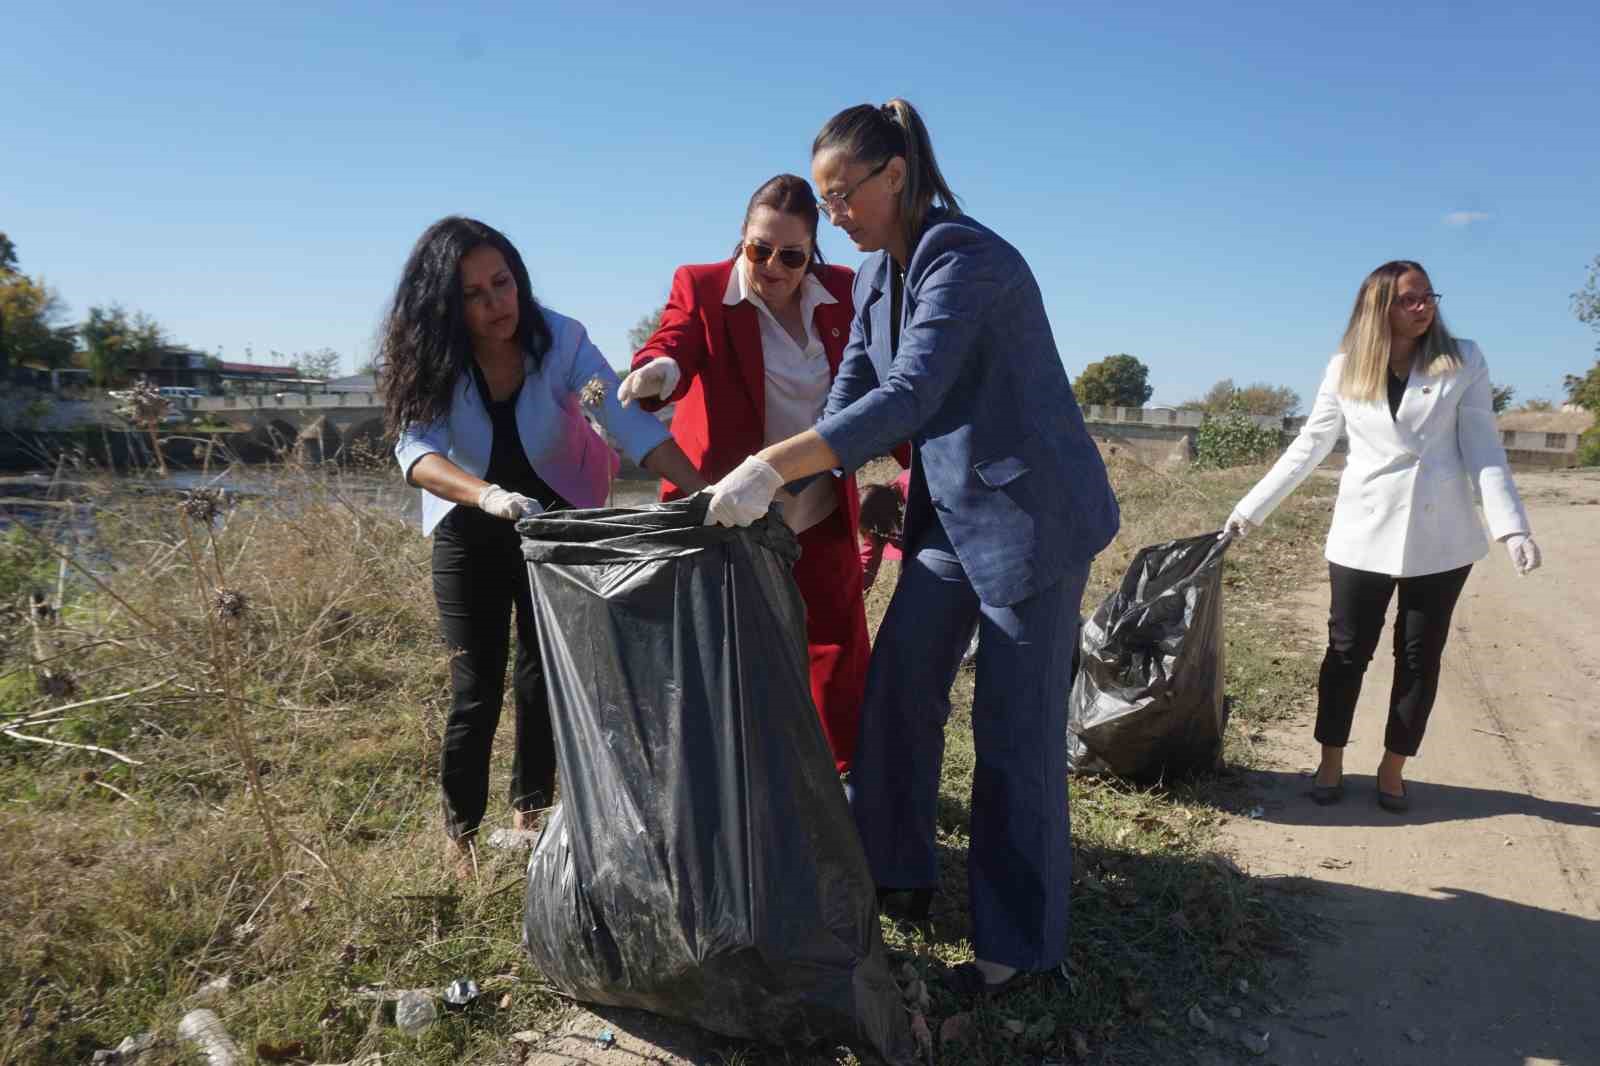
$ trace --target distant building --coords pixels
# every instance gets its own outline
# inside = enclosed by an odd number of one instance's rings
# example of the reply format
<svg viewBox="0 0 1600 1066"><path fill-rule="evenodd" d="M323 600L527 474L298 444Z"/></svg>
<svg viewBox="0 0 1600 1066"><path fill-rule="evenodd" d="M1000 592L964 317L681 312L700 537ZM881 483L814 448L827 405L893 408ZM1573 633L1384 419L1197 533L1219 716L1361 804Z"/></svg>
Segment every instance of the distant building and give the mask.
<svg viewBox="0 0 1600 1066"><path fill-rule="evenodd" d="M213 357L204 352L180 346L166 346L145 354L127 367L127 374L132 379L143 378L158 386L198 388L203 392L215 391L217 384Z"/></svg>
<svg viewBox="0 0 1600 1066"><path fill-rule="evenodd" d="M280 365L223 361L218 364L219 391L256 393L319 388L325 383L323 379L301 377L297 368L291 365Z"/></svg>
<svg viewBox="0 0 1600 1066"><path fill-rule="evenodd" d="M1595 413L1569 404L1558 410L1548 411L1513 411L1500 414L1497 418L1497 425L1500 430L1507 431L1581 434L1595 424Z"/></svg>
<svg viewBox="0 0 1600 1066"><path fill-rule="evenodd" d="M358 374L349 376L330 379L324 383L323 390L330 393L374 393L378 391L374 374Z"/></svg>
<svg viewBox="0 0 1600 1066"><path fill-rule="evenodd" d="M241 362L219 361L219 376L225 380L268 382L297 380L298 375L294 366Z"/></svg>

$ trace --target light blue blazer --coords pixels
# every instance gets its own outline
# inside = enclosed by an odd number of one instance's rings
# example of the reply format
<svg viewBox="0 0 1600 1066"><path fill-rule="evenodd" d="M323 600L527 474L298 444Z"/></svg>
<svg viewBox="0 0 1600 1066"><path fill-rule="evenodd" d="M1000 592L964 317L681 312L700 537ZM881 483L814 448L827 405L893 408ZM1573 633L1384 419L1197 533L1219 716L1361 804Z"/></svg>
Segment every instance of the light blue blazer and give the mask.
<svg viewBox="0 0 1600 1066"><path fill-rule="evenodd" d="M636 407L622 407L616 399L619 378L577 321L544 308L543 313L552 333L552 346L537 366L531 356L526 357L526 379L517 400L516 418L521 444L534 471L567 502L578 508L602 506L620 463L617 455L586 421L578 395L591 380L603 385L603 402L590 410L633 462L638 462L670 437L660 420ZM436 452L478 478L487 471L492 448L492 424L471 373L462 373L457 382L448 415L429 425L408 425L400 434L394 452L408 483L413 466L424 456ZM455 504L422 490L422 531L428 536Z"/></svg>

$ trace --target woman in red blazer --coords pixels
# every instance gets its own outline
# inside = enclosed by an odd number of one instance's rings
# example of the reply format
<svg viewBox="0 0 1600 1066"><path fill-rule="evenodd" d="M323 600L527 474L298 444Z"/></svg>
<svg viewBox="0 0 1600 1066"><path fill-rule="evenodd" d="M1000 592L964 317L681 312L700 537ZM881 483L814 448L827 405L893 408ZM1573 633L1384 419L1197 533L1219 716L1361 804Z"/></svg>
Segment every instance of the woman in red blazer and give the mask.
<svg viewBox="0 0 1600 1066"><path fill-rule="evenodd" d="M816 245L818 208L809 182L787 173L767 181L750 199L736 256L720 263L679 267L657 330L632 359L632 370L618 391L624 405L636 400L648 411L676 402L670 432L707 482L715 482L763 447L811 426L820 415L851 330L853 271L824 264ZM812 695L839 772L848 770L854 752L869 652L857 539L858 499L854 475L818 478L796 496L780 494L785 520L798 532L802 555L793 572L806 604ZM663 481L663 500L684 495L676 485Z"/></svg>

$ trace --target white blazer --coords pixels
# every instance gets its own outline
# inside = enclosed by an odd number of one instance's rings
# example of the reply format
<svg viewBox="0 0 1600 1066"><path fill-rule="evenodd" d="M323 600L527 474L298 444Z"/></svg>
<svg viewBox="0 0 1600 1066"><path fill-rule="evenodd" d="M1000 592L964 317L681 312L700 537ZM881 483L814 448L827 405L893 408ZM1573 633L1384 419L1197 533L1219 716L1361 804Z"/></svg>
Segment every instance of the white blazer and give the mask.
<svg viewBox="0 0 1600 1066"><path fill-rule="evenodd" d="M1349 447L1325 552L1327 560L1345 567L1403 577L1445 572L1483 559L1489 546L1475 509L1474 487L1480 496L1489 531L1497 539L1531 530L1509 470L1495 421L1487 364L1476 343L1459 339L1460 369L1435 376L1414 367L1396 415L1391 416L1386 399L1373 403L1341 397L1339 383L1345 356L1337 353L1330 361L1312 410L1300 433L1264 478L1239 503L1237 511L1258 525L1329 455L1342 431L1348 435Z"/></svg>

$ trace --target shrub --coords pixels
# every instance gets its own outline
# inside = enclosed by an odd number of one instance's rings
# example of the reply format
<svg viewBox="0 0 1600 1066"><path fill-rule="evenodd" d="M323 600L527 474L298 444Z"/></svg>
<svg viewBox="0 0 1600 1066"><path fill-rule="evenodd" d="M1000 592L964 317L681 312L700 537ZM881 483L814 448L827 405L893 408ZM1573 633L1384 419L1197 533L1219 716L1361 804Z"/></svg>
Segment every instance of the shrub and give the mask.
<svg viewBox="0 0 1600 1066"><path fill-rule="evenodd" d="M1600 422L1579 436L1577 455L1577 461L1580 466L1600 466Z"/></svg>
<svg viewBox="0 0 1600 1066"><path fill-rule="evenodd" d="M1207 416L1198 430L1196 442L1196 463L1203 467L1220 469L1268 460L1276 456L1281 447L1280 432L1274 428L1258 425L1250 417L1240 413L1230 413L1225 415Z"/></svg>

